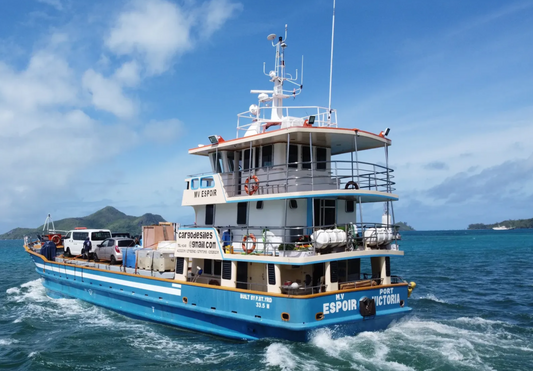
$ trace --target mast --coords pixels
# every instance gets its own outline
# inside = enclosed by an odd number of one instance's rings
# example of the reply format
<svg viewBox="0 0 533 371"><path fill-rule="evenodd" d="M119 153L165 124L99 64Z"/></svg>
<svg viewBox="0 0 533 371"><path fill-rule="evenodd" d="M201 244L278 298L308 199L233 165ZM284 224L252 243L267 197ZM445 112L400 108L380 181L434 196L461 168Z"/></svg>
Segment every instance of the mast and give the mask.
<svg viewBox="0 0 533 371"><path fill-rule="evenodd" d="M331 110L332 88L332 76L333 60L334 42L334 38L335 16L335 0L333 0L333 8L332 29L332 34L331 47L330 68L330 75L329 90L329 94L328 115L328 125L330 124L331 120Z"/></svg>

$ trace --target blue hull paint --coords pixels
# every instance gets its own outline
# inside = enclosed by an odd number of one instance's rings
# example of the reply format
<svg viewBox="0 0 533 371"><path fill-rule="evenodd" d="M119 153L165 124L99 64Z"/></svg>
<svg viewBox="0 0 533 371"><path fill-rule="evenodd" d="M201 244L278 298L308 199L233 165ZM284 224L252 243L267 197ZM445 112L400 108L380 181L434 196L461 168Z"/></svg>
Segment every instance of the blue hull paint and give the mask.
<svg viewBox="0 0 533 371"><path fill-rule="evenodd" d="M308 341L315 331L325 328L331 328L333 337L340 337L364 331L373 331L385 329L394 321L409 313L411 308L388 303L383 299L383 308L378 308L376 316L368 318L361 317L358 307L353 309L350 304L364 296L379 295L379 289L350 292L314 297L305 299L254 294L247 292L155 280L141 276L135 276L44 261L37 255L31 255L36 264L36 271L44 278L43 284L52 297L68 297L77 298L118 312L133 317L234 339L254 340L262 338L279 338L295 341ZM398 287L396 295L407 303L407 287ZM290 314L290 321L281 321L281 312ZM318 321L314 316L320 312L324 313L324 319Z"/></svg>

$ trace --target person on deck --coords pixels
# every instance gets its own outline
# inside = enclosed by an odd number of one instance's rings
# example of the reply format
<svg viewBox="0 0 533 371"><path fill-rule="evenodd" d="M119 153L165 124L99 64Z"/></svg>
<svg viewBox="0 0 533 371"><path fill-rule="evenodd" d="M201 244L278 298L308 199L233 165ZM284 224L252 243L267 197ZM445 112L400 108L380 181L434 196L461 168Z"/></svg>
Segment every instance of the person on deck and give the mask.
<svg viewBox="0 0 533 371"><path fill-rule="evenodd" d="M92 244L88 236L86 238L83 244L82 255L83 253L82 258L85 259L89 259L89 254L91 250L92 246Z"/></svg>

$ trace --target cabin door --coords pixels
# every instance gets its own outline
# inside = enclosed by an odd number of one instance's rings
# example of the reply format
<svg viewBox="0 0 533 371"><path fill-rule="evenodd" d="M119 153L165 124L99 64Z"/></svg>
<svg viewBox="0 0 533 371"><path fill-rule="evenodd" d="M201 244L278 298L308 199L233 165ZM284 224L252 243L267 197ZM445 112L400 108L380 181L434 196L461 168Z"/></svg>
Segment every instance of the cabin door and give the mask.
<svg viewBox="0 0 533 371"><path fill-rule="evenodd" d="M336 201L333 199L314 199L314 223L316 227L333 227L336 223Z"/></svg>
<svg viewBox="0 0 533 371"><path fill-rule="evenodd" d="M237 275L236 279L237 279L236 287L242 289L248 289L248 262L238 262L237 265Z"/></svg>

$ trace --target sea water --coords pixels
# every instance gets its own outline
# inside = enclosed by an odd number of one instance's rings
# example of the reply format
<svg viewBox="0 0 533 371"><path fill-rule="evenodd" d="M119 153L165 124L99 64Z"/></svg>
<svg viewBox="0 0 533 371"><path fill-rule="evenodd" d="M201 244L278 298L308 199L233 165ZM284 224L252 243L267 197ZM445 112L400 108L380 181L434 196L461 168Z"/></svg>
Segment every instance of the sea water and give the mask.
<svg viewBox="0 0 533 371"><path fill-rule="evenodd" d="M402 233L401 249L405 251L405 256L392 258L392 272L418 284L409 302L414 314L379 332L366 332L334 340L331 331L318 331L309 343L304 344L272 339L248 342L232 341L129 318L105 309L74 299L52 299L47 296L30 258L21 247L23 241L0 241L0 369L17 370L256 370L533 370L533 230L515 230L511 231L443 231Z"/></svg>

